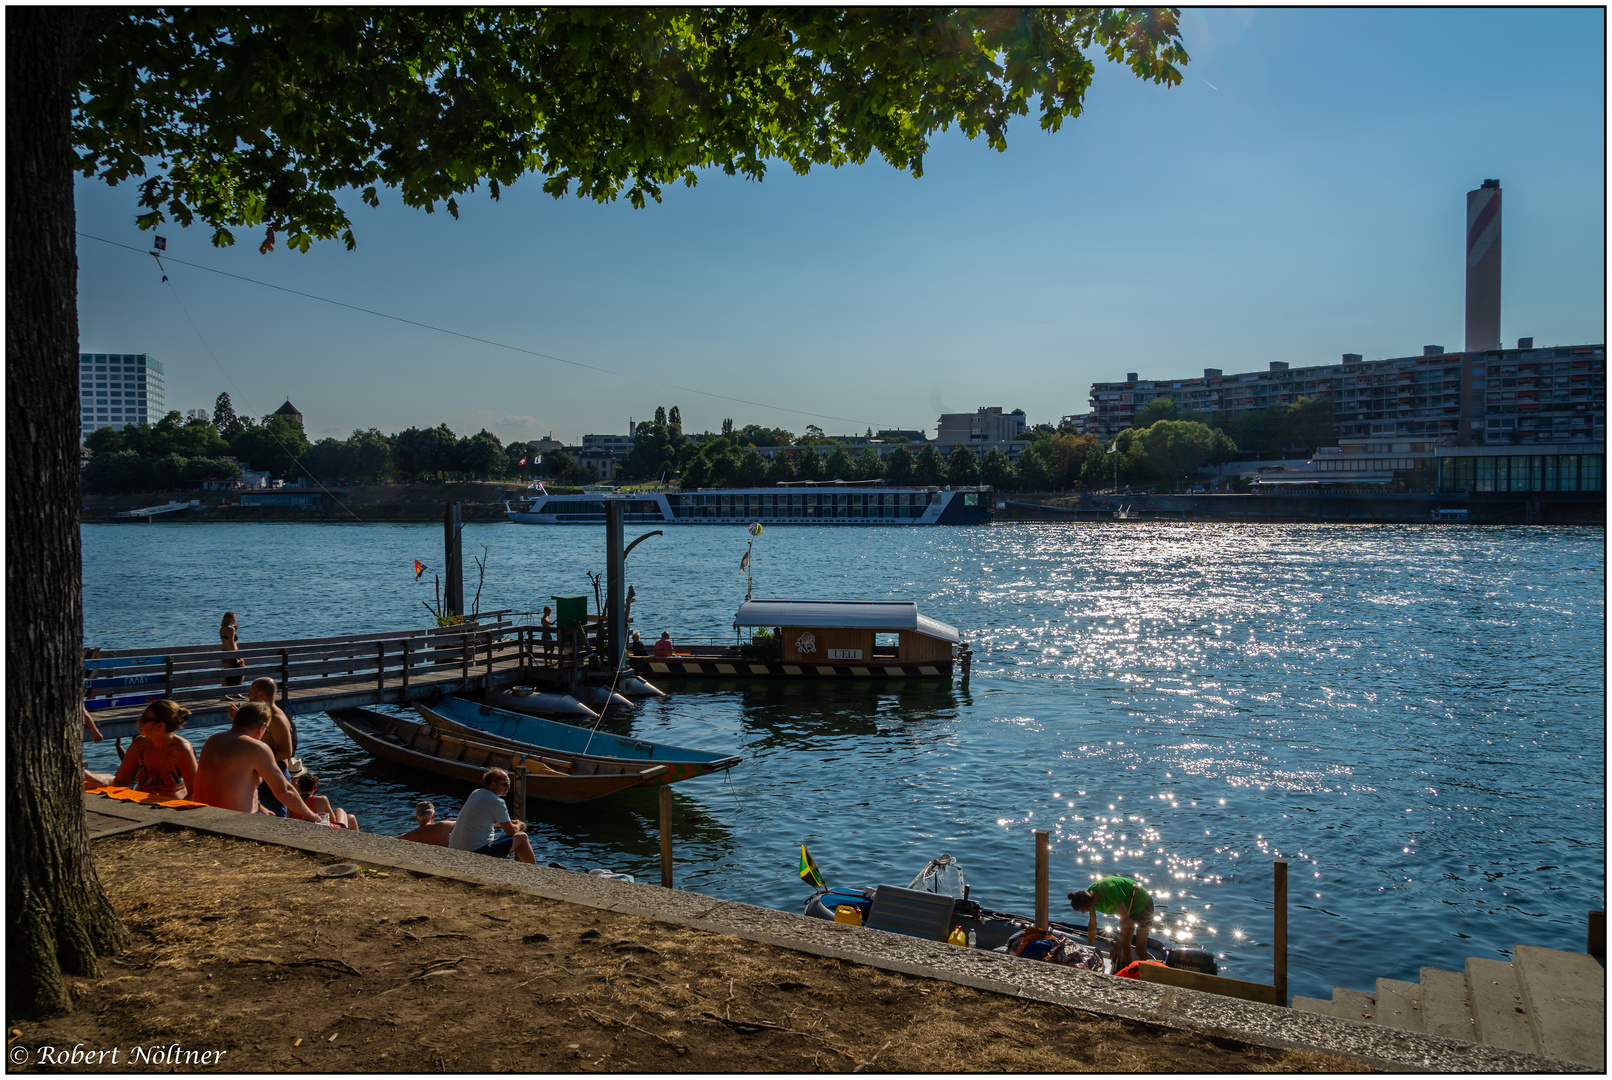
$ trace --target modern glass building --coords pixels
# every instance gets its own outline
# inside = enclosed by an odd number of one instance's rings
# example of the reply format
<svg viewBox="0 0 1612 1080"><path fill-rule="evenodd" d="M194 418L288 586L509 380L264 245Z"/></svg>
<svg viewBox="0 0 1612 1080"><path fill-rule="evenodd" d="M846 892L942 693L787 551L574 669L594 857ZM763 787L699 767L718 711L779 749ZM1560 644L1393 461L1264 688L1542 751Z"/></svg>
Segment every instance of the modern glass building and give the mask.
<svg viewBox="0 0 1612 1080"><path fill-rule="evenodd" d="M162 364L145 354L102 354L80 353L80 395L81 441L97 428L110 426L120 428L128 424L153 423L165 416L164 376Z"/></svg>

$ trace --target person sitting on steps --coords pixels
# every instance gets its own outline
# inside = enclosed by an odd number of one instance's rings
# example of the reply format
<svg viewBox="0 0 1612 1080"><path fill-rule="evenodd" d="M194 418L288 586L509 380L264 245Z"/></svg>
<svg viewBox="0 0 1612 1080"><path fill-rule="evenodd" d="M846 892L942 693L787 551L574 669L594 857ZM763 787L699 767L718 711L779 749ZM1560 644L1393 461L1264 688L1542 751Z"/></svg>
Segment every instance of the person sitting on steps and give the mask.
<svg viewBox="0 0 1612 1080"><path fill-rule="evenodd" d="M318 776L304 771L296 780L297 789L306 803L315 813L328 816L330 824L355 831L360 831L358 819L344 810L331 804L325 796L316 794L318 783Z"/></svg>
<svg viewBox="0 0 1612 1080"><path fill-rule="evenodd" d="M524 822L511 818L503 800L510 790L511 782L508 773L500 768L490 768L483 773L480 786L466 801L450 834L449 847L502 859L511 855L521 861L535 866L535 858ZM505 835L495 839L497 829L502 829Z"/></svg>
<svg viewBox="0 0 1612 1080"><path fill-rule="evenodd" d="M190 711L170 700L162 699L148 704L139 720L140 734L133 739L110 783L117 786L129 786L165 800L184 798L196 786L197 758L191 743L175 734L190 716Z"/></svg>
<svg viewBox="0 0 1612 1080"><path fill-rule="evenodd" d="M401 839L438 846L448 847L455 821L435 821L435 805L429 801L420 801L415 808L416 828L399 835Z"/></svg>
<svg viewBox="0 0 1612 1080"><path fill-rule="evenodd" d="M273 752L262 738L272 719L269 705L252 700L232 710L232 728L209 737L201 750L190 799L195 801L248 813L258 812L257 792L260 781L287 807L288 816L311 822L317 820L276 763Z"/></svg>

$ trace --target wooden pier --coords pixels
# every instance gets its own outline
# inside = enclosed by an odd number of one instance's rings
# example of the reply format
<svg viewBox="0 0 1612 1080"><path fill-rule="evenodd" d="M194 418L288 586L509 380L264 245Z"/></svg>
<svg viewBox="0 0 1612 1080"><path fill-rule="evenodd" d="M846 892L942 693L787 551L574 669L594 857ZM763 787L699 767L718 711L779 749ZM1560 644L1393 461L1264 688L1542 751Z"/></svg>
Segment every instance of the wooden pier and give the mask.
<svg viewBox="0 0 1612 1080"><path fill-rule="evenodd" d="M277 682L279 704L298 714L374 704L401 704L442 693L466 692L524 683L560 687L585 679L592 654L581 631L561 631L504 619L508 612L495 612L455 626L327 637L241 643L239 650L225 651L218 644L159 646L129 649L85 649L86 703L105 738L127 737L138 733L137 721L148 700L167 697L192 710L188 728L228 725L229 694L244 697L254 679L268 675ZM224 685L225 678L240 677L239 685ZM223 667L244 660L244 667Z"/></svg>

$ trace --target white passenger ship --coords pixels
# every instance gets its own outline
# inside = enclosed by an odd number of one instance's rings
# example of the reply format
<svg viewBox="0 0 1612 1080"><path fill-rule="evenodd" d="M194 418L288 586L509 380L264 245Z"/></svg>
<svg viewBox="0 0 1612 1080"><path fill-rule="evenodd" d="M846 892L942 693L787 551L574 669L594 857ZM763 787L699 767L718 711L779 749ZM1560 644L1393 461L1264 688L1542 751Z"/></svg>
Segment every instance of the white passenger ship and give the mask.
<svg viewBox="0 0 1612 1080"><path fill-rule="evenodd" d="M609 493L595 490L577 494L539 494L524 496L518 509L505 504L510 520L522 524L604 524L606 499L626 501L626 524L813 524L909 526L978 524L989 520L989 487L886 487L865 483L792 483L775 487L677 492Z"/></svg>

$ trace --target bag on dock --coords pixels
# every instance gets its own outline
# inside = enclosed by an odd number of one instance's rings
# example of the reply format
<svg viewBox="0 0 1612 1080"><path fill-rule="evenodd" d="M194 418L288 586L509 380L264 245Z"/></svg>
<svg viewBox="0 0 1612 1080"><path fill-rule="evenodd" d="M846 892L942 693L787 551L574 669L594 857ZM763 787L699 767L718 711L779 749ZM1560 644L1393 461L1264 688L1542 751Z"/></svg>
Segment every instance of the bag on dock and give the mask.
<svg viewBox="0 0 1612 1080"><path fill-rule="evenodd" d="M1006 946L1008 952L1023 959L1036 960L1102 972L1103 964L1101 956L1095 949L1050 931L1030 927L1019 931L1010 938Z"/></svg>

